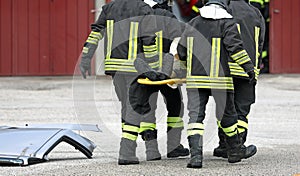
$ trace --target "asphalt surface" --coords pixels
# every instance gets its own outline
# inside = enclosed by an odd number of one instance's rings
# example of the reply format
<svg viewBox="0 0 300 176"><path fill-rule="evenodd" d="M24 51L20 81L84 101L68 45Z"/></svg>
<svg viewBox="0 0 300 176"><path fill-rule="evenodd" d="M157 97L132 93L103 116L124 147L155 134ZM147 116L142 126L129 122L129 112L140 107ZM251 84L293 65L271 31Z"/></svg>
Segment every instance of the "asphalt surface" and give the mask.
<svg viewBox="0 0 300 176"><path fill-rule="evenodd" d="M246 175L277 175L291 175L300 174L300 75L262 75L257 85L257 98L249 116L249 136L246 144L255 144L258 148L257 154L251 158L235 164L230 164L224 159L217 158L212 156L212 149L218 145L216 120L214 114L214 103L210 99L206 113L204 143L204 152L203 169L192 169L186 168L188 158L166 159L166 110L162 99L160 98L158 104L157 117L159 144L160 151L163 156L162 160L150 162L145 161L145 148L143 143L139 138L137 154L141 162L139 165L121 166L117 165L118 152L121 132L120 127L120 105L117 100L110 77L92 77L87 80L83 80L79 77L0 77L0 125L15 126L22 126L29 124L71 123L98 124L103 133L92 132L80 132L80 134L90 139L97 144L92 159L86 159L84 155L66 143L60 143L48 156L50 161L24 167L14 167L0 166L0 175L21 175L104 175L189 175ZM186 131L183 131L182 144L187 147ZM184 123L188 121L187 110L185 110ZM185 89L183 89L184 99L186 103ZM6 141L0 141L0 151L1 143Z"/></svg>

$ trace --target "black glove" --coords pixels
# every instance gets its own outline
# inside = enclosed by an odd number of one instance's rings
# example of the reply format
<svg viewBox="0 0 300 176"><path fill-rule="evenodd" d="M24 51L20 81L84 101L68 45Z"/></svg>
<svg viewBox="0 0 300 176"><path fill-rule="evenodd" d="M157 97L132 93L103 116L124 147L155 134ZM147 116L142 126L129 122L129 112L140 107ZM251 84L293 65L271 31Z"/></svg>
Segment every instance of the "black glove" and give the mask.
<svg viewBox="0 0 300 176"><path fill-rule="evenodd" d="M254 84L255 86L256 83L255 74L254 70L252 70L248 72L247 73L249 77L249 84Z"/></svg>
<svg viewBox="0 0 300 176"><path fill-rule="evenodd" d="M156 81L160 80L160 74L158 72L154 71L148 71L144 73L143 74L143 75L152 81Z"/></svg>
<svg viewBox="0 0 300 176"><path fill-rule="evenodd" d="M91 59L87 58L82 58L80 65L80 70L82 75L85 80L86 78L86 72L88 72L88 75L91 76Z"/></svg>

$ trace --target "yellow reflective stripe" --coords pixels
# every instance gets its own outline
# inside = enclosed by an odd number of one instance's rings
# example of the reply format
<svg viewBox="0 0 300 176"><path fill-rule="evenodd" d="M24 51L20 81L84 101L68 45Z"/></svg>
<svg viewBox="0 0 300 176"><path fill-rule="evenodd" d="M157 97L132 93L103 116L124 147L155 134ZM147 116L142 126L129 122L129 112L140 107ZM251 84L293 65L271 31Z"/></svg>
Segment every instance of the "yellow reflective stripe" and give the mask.
<svg viewBox="0 0 300 176"><path fill-rule="evenodd" d="M242 50L232 55L231 56L231 57L234 61L248 55L246 51L244 50Z"/></svg>
<svg viewBox="0 0 300 176"><path fill-rule="evenodd" d="M218 77L200 76L188 76L186 79L186 88L196 88L215 89L222 89L233 90L234 88L233 84L232 77Z"/></svg>
<svg viewBox="0 0 300 176"><path fill-rule="evenodd" d="M139 131L139 127L128 125L124 125L123 130L125 131L134 132L138 133Z"/></svg>
<svg viewBox="0 0 300 176"><path fill-rule="evenodd" d="M122 134L122 138L125 138L133 141L137 141L136 140L138 136L136 135L131 134L129 133L123 132Z"/></svg>
<svg viewBox="0 0 300 176"><path fill-rule="evenodd" d="M140 125L140 127L149 127L155 129L156 128L156 124L154 123L145 122L141 122Z"/></svg>
<svg viewBox="0 0 300 176"><path fill-rule="evenodd" d="M110 59L112 48L113 33L114 27L114 20L107 20L107 26L106 30L107 36L107 50L106 59Z"/></svg>
<svg viewBox="0 0 300 176"><path fill-rule="evenodd" d="M162 68L163 54L163 31L160 31L156 33L156 37L157 35L156 39L157 49L159 57L159 66L160 70Z"/></svg>
<svg viewBox="0 0 300 176"><path fill-rule="evenodd" d="M242 127L246 129L248 129L248 123L245 122L241 120L238 120L238 125L237 123L238 127Z"/></svg>
<svg viewBox="0 0 300 176"><path fill-rule="evenodd" d="M255 51L256 55L255 62L255 67L258 67L259 55L258 47L259 39L260 32L260 28L255 26Z"/></svg>
<svg viewBox="0 0 300 176"><path fill-rule="evenodd" d="M193 42L194 38L192 37L187 37L187 76L191 76L192 72L192 60L193 46Z"/></svg>
<svg viewBox="0 0 300 176"><path fill-rule="evenodd" d="M121 125L122 129L123 129L125 124L124 121Z"/></svg>
<svg viewBox="0 0 300 176"><path fill-rule="evenodd" d="M167 120L168 124L170 122L182 122L182 118L180 117L168 117Z"/></svg>
<svg viewBox="0 0 300 176"><path fill-rule="evenodd" d="M186 88L191 89L196 88L209 89L213 89L228 90L234 90L234 88L233 84L231 84L225 85L227 84L220 85L206 84L206 85L201 83L195 84L187 83L186 86Z"/></svg>
<svg viewBox="0 0 300 176"><path fill-rule="evenodd" d="M223 128L225 127L221 127L226 135L230 137L236 135L237 133L237 124L235 124L229 127Z"/></svg>
<svg viewBox="0 0 300 176"><path fill-rule="evenodd" d="M133 60L136 59L137 53L137 46L138 30L138 22L131 22L130 26L129 43L128 58L129 60Z"/></svg>
<svg viewBox="0 0 300 176"><path fill-rule="evenodd" d="M239 65L241 65L247 62L251 61L252 60L248 57L250 56L245 56L239 59L235 60Z"/></svg>
<svg viewBox="0 0 300 176"><path fill-rule="evenodd" d="M204 132L204 130L187 130L187 136L192 136L198 134L202 136L203 136Z"/></svg>
<svg viewBox="0 0 300 176"><path fill-rule="evenodd" d="M83 48L82 52L84 53L88 53L89 49L90 48L84 47Z"/></svg>
<svg viewBox="0 0 300 176"><path fill-rule="evenodd" d="M139 133L140 133L147 130L152 130L156 129L156 124L155 123L141 122L140 124L140 128Z"/></svg>
<svg viewBox="0 0 300 176"><path fill-rule="evenodd" d="M86 42L96 45L99 43L94 40L88 39L87 40Z"/></svg>
<svg viewBox="0 0 300 176"><path fill-rule="evenodd" d="M221 123L222 122L218 120L217 123L218 128L222 128Z"/></svg>
<svg viewBox="0 0 300 176"><path fill-rule="evenodd" d="M113 58L106 60L105 61L105 70L108 71L122 71L137 72L134 66L133 61L124 59L118 59ZM151 68L156 69L159 67L159 62L157 61L149 63L148 63Z"/></svg>
<svg viewBox="0 0 300 176"><path fill-rule="evenodd" d="M264 4L264 0L250 0L250 2L259 3L262 7Z"/></svg>
<svg viewBox="0 0 300 176"><path fill-rule="evenodd" d="M101 39L103 38L102 34L99 32L92 31L90 34L90 36L91 36L100 40Z"/></svg>
<svg viewBox="0 0 300 176"><path fill-rule="evenodd" d="M246 131L246 129L242 128L238 128L238 133L242 133Z"/></svg>
<svg viewBox="0 0 300 176"><path fill-rule="evenodd" d="M200 129L204 129L204 124L202 123L189 123L187 129L192 129L196 128Z"/></svg>
<svg viewBox="0 0 300 176"><path fill-rule="evenodd" d="M268 56L266 55L268 54L267 51L263 51L262 54L262 59Z"/></svg>
<svg viewBox="0 0 300 176"><path fill-rule="evenodd" d="M241 34L240 24L237 23L236 26L237 24L237 28L240 34Z"/></svg>
<svg viewBox="0 0 300 176"><path fill-rule="evenodd" d="M217 77L201 76L189 76L186 78L187 82L199 82L214 83L232 83L232 77Z"/></svg>
<svg viewBox="0 0 300 176"><path fill-rule="evenodd" d="M192 5L192 10L196 12L197 13L201 12L200 11L199 8L194 5L193 7Z"/></svg>
<svg viewBox="0 0 300 176"><path fill-rule="evenodd" d="M211 55L211 60L210 73L210 77L218 77L219 72L218 68L219 70L220 54L220 39L218 38L212 38Z"/></svg>
<svg viewBox="0 0 300 176"><path fill-rule="evenodd" d="M157 51L153 52L144 52L145 58L149 58L153 57L157 55Z"/></svg>
<svg viewBox="0 0 300 176"><path fill-rule="evenodd" d="M152 51L157 50L157 46L155 45L148 45L150 46L146 45L143 45L143 50L146 51Z"/></svg>
<svg viewBox="0 0 300 176"><path fill-rule="evenodd" d="M175 128L179 128L184 127L184 125L183 121L179 122L169 123L166 125L169 127Z"/></svg>
<svg viewBox="0 0 300 176"><path fill-rule="evenodd" d="M237 124L235 124L229 127L225 127L227 128L222 127L222 128L225 133L229 133L234 132L237 128Z"/></svg>
<svg viewBox="0 0 300 176"><path fill-rule="evenodd" d="M230 70L230 74L233 75L245 77L249 77L248 75L241 66L236 63L230 62L228 62ZM254 71L256 75L256 79L257 79L260 71L260 69L256 68L254 68Z"/></svg>

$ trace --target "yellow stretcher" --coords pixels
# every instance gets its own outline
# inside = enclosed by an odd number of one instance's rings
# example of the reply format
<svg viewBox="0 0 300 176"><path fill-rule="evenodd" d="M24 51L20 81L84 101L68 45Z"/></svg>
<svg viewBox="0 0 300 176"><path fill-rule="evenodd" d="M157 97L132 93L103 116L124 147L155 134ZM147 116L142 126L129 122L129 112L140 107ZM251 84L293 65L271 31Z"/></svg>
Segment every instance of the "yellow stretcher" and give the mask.
<svg viewBox="0 0 300 176"><path fill-rule="evenodd" d="M148 85L162 85L167 84L171 85L176 84L181 84L186 82L186 79L185 78L179 79L181 78L175 78L163 80L157 81L152 81L147 78L139 78L137 81L138 83Z"/></svg>

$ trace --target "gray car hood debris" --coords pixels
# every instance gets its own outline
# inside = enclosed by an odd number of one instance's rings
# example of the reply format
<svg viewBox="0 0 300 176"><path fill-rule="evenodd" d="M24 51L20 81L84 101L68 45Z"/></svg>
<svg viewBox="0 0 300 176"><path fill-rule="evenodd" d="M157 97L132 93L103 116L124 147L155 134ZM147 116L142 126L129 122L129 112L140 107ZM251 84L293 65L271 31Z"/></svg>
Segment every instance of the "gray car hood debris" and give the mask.
<svg viewBox="0 0 300 176"><path fill-rule="evenodd" d="M24 127L18 127L0 126L0 165L19 165L24 166L41 162L47 161L48 159L47 155L61 142L65 142L73 146L78 150L84 154L88 158L92 158L92 154L96 146L92 141L76 133L72 130L86 131L90 131L101 132L97 125L91 125L83 124L85 125L75 124L53 124L51 125L27 125Z"/></svg>

